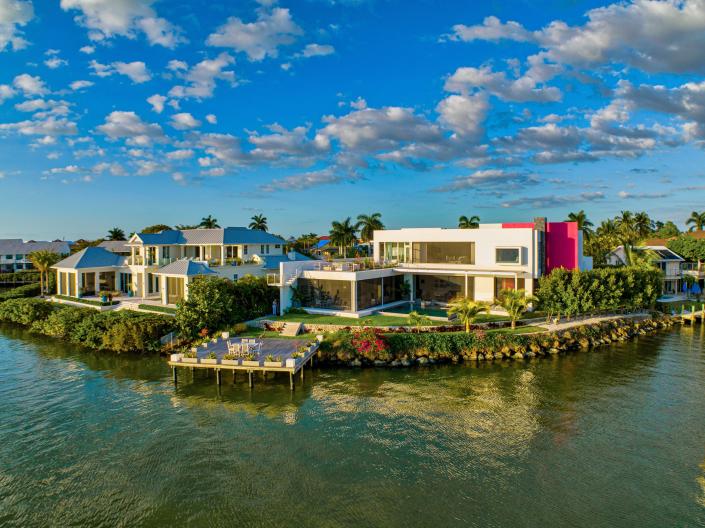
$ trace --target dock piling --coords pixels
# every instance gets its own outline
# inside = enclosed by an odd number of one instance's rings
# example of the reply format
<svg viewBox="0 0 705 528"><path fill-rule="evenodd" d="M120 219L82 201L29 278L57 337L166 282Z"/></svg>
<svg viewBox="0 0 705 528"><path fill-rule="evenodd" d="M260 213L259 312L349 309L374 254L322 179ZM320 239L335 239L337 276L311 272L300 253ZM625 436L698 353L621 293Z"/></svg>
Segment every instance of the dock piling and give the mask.
<svg viewBox="0 0 705 528"><path fill-rule="evenodd" d="M222 373L220 369L216 369L216 381L218 386L220 386L222 383Z"/></svg>
<svg viewBox="0 0 705 528"><path fill-rule="evenodd" d="M173 376L173 380L174 384L177 384L178 382L177 368L176 367L172 367Z"/></svg>
<svg viewBox="0 0 705 528"><path fill-rule="evenodd" d="M289 374L290 376L290 390L293 391L294 391L294 385L295 387L294 381L294 377L293 373L290 372Z"/></svg>

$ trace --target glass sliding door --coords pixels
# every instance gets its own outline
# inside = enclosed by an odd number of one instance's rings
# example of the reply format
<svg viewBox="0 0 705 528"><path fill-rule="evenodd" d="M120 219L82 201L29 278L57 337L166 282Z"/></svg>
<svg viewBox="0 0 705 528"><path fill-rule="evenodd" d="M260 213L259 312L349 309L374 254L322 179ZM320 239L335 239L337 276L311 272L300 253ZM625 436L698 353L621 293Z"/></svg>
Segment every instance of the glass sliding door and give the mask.
<svg viewBox="0 0 705 528"><path fill-rule="evenodd" d="M433 302L443 304L449 303L453 298L465 295L465 276L435 275L415 275L415 283L416 299L420 301Z"/></svg>
<svg viewBox="0 0 705 528"><path fill-rule="evenodd" d="M184 285L185 279L178 277L167 277L167 300L168 304L176 304L183 300L184 296Z"/></svg>

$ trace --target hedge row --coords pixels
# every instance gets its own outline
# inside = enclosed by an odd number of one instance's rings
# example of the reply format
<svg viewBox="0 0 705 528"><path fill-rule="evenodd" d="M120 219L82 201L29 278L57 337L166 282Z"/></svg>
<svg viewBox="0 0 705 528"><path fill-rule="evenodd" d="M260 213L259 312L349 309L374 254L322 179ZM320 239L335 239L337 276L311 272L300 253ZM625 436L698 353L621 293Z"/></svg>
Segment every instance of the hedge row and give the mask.
<svg viewBox="0 0 705 528"><path fill-rule="evenodd" d="M661 292L662 274L660 270L642 267L615 267L583 271L560 269L554 270L548 275L540 278L538 290L536 294L539 309L553 315L559 314L568 316L624 310L635 310L653 308Z"/></svg>
<svg viewBox="0 0 705 528"><path fill-rule="evenodd" d="M0 292L0 303L1 303L10 299L16 299L30 297L34 297L40 295L40 283L34 283L17 287L6 291Z"/></svg>
<svg viewBox="0 0 705 528"><path fill-rule="evenodd" d="M105 302L94 300L61 295L58 294L53 297L60 299L80 303L93 306L108 306L115 305L119 304L119 301L107 301Z"/></svg>
<svg viewBox="0 0 705 528"><path fill-rule="evenodd" d="M0 282L39 282L39 271L34 271L24 270L26 271L21 271L6 273L0 273Z"/></svg>
<svg viewBox="0 0 705 528"><path fill-rule="evenodd" d="M141 353L155 353L161 350L160 338L174 330L173 318L160 315L128 311L110 312L101 312L88 308L52 304L41 299L13 299L0 304L0 321L10 322L28 326L32 332L63 339L73 343L95 349L108 350L118 353L134 352Z"/></svg>

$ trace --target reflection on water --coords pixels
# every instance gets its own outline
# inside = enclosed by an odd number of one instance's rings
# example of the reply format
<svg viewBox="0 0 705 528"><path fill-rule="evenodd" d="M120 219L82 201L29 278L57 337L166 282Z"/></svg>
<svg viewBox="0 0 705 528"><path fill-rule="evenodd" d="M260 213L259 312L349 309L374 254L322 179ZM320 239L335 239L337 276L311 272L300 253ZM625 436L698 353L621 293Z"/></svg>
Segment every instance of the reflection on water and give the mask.
<svg viewBox="0 0 705 528"><path fill-rule="evenodd" d="M314 370L291 394L287 379L258 379L252 391L242 375L234 381L226 374L221 388L203 372L182 371L176 388L163 360L94 353L11 328L0 328L0 521L0 525L138 525L375 526L692 526L705 523L705 363L702 325L603 348L600 352L526 362L437 367L421 370Z"/></svg>

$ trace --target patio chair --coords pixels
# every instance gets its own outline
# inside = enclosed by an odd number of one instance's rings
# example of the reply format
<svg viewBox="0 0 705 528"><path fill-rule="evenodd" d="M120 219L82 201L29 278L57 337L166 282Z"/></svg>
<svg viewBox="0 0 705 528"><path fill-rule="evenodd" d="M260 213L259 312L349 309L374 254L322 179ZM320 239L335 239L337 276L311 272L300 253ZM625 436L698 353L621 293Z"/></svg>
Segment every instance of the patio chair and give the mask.
<svg viewBox="0 0 705 528"><path fill-rule="evenodd" d="M229 355L230 354L239 355L239 354L241 350L241 346L239 343L235 343L230 340L229 340L225 343L227 343L227 347Z"/></svg>

